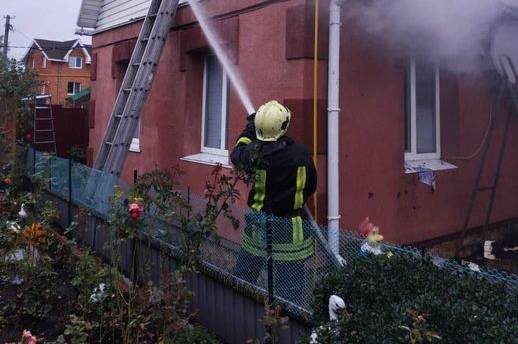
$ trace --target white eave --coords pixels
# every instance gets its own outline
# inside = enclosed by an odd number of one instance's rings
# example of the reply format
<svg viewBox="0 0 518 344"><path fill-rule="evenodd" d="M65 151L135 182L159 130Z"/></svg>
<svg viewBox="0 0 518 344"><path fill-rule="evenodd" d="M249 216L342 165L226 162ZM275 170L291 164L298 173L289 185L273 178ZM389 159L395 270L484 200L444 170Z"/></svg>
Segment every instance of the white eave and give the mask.
<svg viewBox="0 0 518 344"><path fill-rule="evenodd" d="M86 58L86 62L87 64L91 64L91 56L88 52L88 51L84 46L80 39L77 39L73 45L66 54L63 59L60 59L50 58L47 54L38 43L37 40L33 40L33 44L28 50L24 56L23 60L25 60L34 49L34 46L36 46L36 49L40 51L44 55L47 60L55 62L68 62L68 59L70 55L74 49L79 47L83 51L84 55Z"/></svg>
<svg viewBox="0 0 518 344"><path fill-rule="evenodd" d="M133 0L82 0L77 25L79 29L76 31L89 35L97 33L117 27L123 26L142 19L149 8L146 2L151 2L151 0L143 0L139 1ZM187 5L187 0L179 0L179 6ZM118 10L126 4L126 10ZM88 33L88 29L94 30Z"/></svg>
<svg viewBox="0 0 518 344"><path fill-rule="evenodd" d="M91 64L91 57L87 50L84 46L82 42L78 39L64 57L63 60L63 62L67 62L69 58L70 55L75 48L80 47L82 50L86 58L86 62L87 64Z"/></svg>
<svg viewBox="0 0 518 344"><path fill-rule="evenodd" d="M90 28L95 29L97 25L97 21L101 8L102 4L102 0L82 0L78 21L77 22L77 26L83 28Z"/></svg>
<svg viewBox="0 0 518 344"><path fill-rule="evenodd" d="M51 60L46 53L37 42L37 41L33 39L32 41L32 45L29 47L22 60L25 61L29 56L33 50L40 50L47 60ZM33 47L36 46L36 49Z"/></svg>

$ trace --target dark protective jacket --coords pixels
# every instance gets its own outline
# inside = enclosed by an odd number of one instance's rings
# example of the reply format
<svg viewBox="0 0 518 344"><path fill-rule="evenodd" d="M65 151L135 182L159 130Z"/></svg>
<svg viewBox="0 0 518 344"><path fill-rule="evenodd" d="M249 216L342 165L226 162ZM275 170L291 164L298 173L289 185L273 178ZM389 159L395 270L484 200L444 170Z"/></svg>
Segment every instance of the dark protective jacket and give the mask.
<svg viewBox="0 0 518 344"><path fill-rule="evenodd" d="M248 198L248 205L255 210L279 216L288 216L301 211L307 199L316 191L317 181L316 170L311 155L304 146L296 143L291 138L284 136L276 142L259 142L256 138L252 115L249 123L239 138L235 147L231 154L232 163L237 167L256 174Z"/></svg>
<svg viewBox="0 0 518 344"><path fill-rule="evenodd" d="M265 256L265 232L258 215L261 212L277 216L269 222L273 229L273 255L275 260L291 261L302 260L312 256L314 252L311 227L303 224L302 215L305 202L316 190L317 182L316 170L310 154L304 146L297 144L290 138L285 136L274 142L263 142L256 139L255 128L253 124L254 118L252 114L247 126L240 136L234 149L231 154L232 163L237 167L253 175L251 188L248 199L248 206L256 211L248 216L243 238L243 248L250 253L259 256Z"/></svg>

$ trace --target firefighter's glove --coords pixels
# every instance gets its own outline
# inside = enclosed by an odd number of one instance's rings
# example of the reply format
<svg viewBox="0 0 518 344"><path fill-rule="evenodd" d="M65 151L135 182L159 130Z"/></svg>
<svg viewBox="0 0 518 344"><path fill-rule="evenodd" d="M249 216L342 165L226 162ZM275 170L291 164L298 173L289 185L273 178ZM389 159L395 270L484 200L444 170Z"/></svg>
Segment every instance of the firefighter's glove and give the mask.
<svg viewBox="0 0 518 344"><path fill-rule="evenodd" d="M248 138L249 137L253 139L251 140L256 140L255 118L256 113L252 113L254 114L249 115L247 119L248 121L245 129L244 132Z"/></svg>

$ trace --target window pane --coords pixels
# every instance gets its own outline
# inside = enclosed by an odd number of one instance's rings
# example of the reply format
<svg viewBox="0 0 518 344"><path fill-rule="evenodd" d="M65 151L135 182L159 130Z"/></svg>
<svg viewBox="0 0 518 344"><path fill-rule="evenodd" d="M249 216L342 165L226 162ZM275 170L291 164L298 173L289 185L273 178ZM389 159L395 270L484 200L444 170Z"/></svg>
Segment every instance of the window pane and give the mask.
<svg viewBox="0 0 518 344"><path fill-rule="evenodd" d="M223 92L222 88L223 70L218 60L213 56L206 57L207 65L206 74L205 107L205 129L204 146L206 147L220 149L221 145L222 115L222 100Z"/></svg>
<svg viewBox="0 0 518 344"><path fill-rule="evenodd" d="M76 63L75 63L77 68L81 68L82 60L80 57L76 57L75 59Z"/></svg>
<svg viewBox="0 0 518 344"><path fill-rule="evenodd" d="M417 137L417 153L436 153L436 93L435 68L431 65L427 65L416 62L416 115Z"/></svg>
<svg viewBox="0 0 518 344"><path fill-rule="evenodd" d="M404 111L404 123L405 137L404 135L405 152L410 152L412 148L412 144L411 137L412 139L411 130L411 84L410 75L411 71L410 67L406 69L405 77L405 81L404 88L405 86Z"/></svg>
<svg viewBox="0 0 518 344"><path fill-rule="evenodd" d="M67 89L68 88L67 92L70 94L73 94L74 92L74 84L73 82L69 82L68 85Z"/></svg>
<svg viewBox="0 0 518 344"><path fill-rule="evenodd" d="M73 57L69 57L69 66L70 68L74 68L75 66L75 58Z"/></svg>

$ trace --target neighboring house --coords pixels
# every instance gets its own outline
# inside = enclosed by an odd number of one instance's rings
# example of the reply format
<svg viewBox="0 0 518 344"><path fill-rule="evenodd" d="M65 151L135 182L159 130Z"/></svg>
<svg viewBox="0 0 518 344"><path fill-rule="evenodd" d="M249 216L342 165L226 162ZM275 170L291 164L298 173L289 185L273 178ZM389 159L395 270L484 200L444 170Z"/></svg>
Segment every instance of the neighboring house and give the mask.
<svg viewBox="0 0 518 344"><path fill-rule="evenodd" d="M39 89L39 93L43 95L52 95L52 104L66 105L66 98L80 92L88 87L90 83L91 51L91 46L83 44L79 39L61 42L57 41L38 39L34 39L32 46L26 54L24 60L26 68L34 69L38 73L40 82Z"/></svg>
<svg viewBox="0 0 518 344"><path fill-rule="evenodd" d="M417 58L391 55L382 41L371 35L353 20L345 1L342 9L340 89L340 228L353 229L368 215L379 227L387 240L406 244L417 243L459 232L463 224L481 155L474 155L484 137L490 116L492 95L484 75L455 75L436 66L427 65ZM204 182L216 162L229 167L229 153L246 121L245 111L188 7L183 5L177 14L176 24L170 32L141 121L123 171L123 178L131 183L134 169L141 173L157 167L166 168L179 164L185 172L184 181L195 193L203 194ZM293 112L290 135L311 149L313 145L313 1L296 0L282 1L247 0L239 1L210 0L203 3L211 17L216 17L215 28L242 77L256 107L273 98L286 104ZM98 153L111 111L149 3L135 0L84 0L77 26L94 29L89 162L93 161ZM318 111L318 221L326 224L327 190L336 186L327 184L327 95L328 13L323 4L320 20ZM518 159L518 135L512 134L508 143L491 223L518 217ZM420 182L414 167L424 165L436 173L436 191ZM482 225L488 198L483 197L476 207L471 227ZM497 149L492 146L485 178L489 185ZM495 143L502 134L500 120L496 126ZM510 130L518 130L514 121Z"/></svg>

